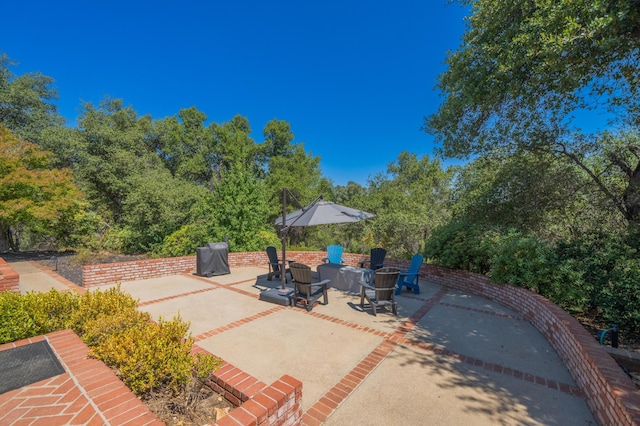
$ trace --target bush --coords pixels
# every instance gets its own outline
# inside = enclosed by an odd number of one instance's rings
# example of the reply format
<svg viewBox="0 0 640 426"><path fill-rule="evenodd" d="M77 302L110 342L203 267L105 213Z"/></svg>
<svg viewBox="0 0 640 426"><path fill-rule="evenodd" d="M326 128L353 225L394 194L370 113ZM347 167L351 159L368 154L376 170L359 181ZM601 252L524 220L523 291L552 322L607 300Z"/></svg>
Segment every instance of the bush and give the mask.
<svg viewBox="0 0 640 426"><path fill-rule="evenodd" d="M74 294L67 292L60 292L56 290L52 290L47 293L30 293L23 295L8 291L0 292L0 344L44 334L69 327L71 320L71 316L77 304Z"/></svg>
<svg viewBox="0 0 640 426"><path fill-rule="evenodd" d="M549 286L550 266L550 251L547 246L531 236L525 236L515 230L510 230L505 234L497 235L493 241L492 251L489 274L494 282L509 284L530 289L542 294Z"/></svg>
<svg viewBox="0 0 640 426"><path fill-rule="evenodd" d="M73 313L70 326L81 338L85 339L86 334L90 340L86 344L94 344L93 339L101 333L106 334L108 330L102 331L102 323L117 320L105 320L104 317L125 318L131 321L138 316L137 303L129 294L122 291L118 285L105 291L88 291L84 294L78 297L78 307Z"/></svg>
<svg viewBox="0 0 640 426"><path fill-rule="evenodd" d="M36 327L25 306L24 298L17 293L8 291L0 293L0 344L10 342L37 335Z"/></svg>
<svg viewBox="0 0 640 426"><path fill-rule="evenodd" d="M608 324L615 323L619 325L624 333L631 333L640 337L640 294L639 290L640 276L640 259L634 258L625 258L623 257L618 259L613 268L606 283L601 286L595 303L599 306L604 321Z"/></svg>
<svg viewBox="0 0 640 426"><path fill-rule="evenodd" d="M515 230L511 230L495 237L489 275L494 282L507 284L527 288L544 296L568 311L573 312L583 312L589 300L589 296L583 285L580 272L574 269L572 262L558 257L554 247L530 235L524 235Z"/></svg>
<svg viewBox="0 0 640 426"><path fill-rule="evenodd" d="M491 243L496 233L487 230L478 225L461 222L454 222L434 230L425 247L425 257L431 261L442 266L453 269L460 269L483 274L489 273L493 252Z"/></svg>
<svg viewBox="0 0 640 426"><path fill-rule="evenodd" d="M432 238L427 243L425 253L430 261L449 268L487 274L496 283L513 285L531 289L572 313L589 312L593 319L603 324L617 323L625 334L640 336L640 253L628 244L629 238L612 235L594 234L583 238L560 242L553 246L534 237L514 230L503 232L483 229L479 224L453 223L434 231Z"/></svg>
<svg viewBox="0 0 640 426"><path fill-rule="evenodd" d="M143 395L160 388L167 388L175 392L188 383L191 377L194 366L194 359L190 354L193 343L192 337L185 338L189 325L178 318L168 321L160 319L157 324L149 321L137 321L129 322L124 318L120 321L113 321L117 324L127 323L127 327L121 330L111 329L97 345L92 348L92 354L107 364L115 368L118 374L126 385L137 395Z"/></svg>
<svg viewBox="0 0 640 426"><path fill-rule="evenodd" d="M155 255L162 256L175 257L179 256L194 255L197 248L202 246L207 243L208 238L206 230L204 226L197 224L188 224L164 238L162 245L156 248Z"/></svg>
<svg viewBox="0 0 640 426"><path fill-rule="evenodd" d="M579 278L581 288L585 296L585 309L597 312L603 324L617 323L624 332L640 335L640 277L640 255L637 250L629 246L623 238L607 235L594 234L588 237L559 244L555 252L556 257Z"/></svg>
<svg viewBox="0 0 640 426"><path fill-rule="evenodd" d="M23 295L12 292L0 292L0 343L6 343L71 327L90 348L93 355L114 369L123 382L137 395L142 396L152 391L166 389L176 392L188 385L192 379L206 377L221 365L221 360L211 356L198 356L196 360L191 354L193 339L187 335L189 325L178 317L168 322L162 319L157 323L151 322L149 314L137 311L137 301L117 286L105 291L93 291L80 295L75 293L52 290L46 293L31 293Z"/></svg>

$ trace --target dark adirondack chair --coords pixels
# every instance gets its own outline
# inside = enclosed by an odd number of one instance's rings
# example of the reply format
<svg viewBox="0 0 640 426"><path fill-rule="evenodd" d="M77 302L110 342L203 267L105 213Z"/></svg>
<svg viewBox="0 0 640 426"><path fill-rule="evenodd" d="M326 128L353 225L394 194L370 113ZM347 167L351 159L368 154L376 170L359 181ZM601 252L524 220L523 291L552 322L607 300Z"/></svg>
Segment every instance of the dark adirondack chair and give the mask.
<svg viewBox="0 0 640 426"><path fill-rule="evenodd" d="M280 259L278 259L277 249L272 246L266 247L266 251L269 261L269 270L267 279L271 282L272 277L281 277L281 267L282 267ZM285 274L290 270L286 269Z"/></svg>
<svg viewBox="0 0 640 426"><path fill-rule="evenodd" d="M409 268L406 270L401 270L401 272L398 281L398 289L395 291L398 296L401 292L403 287L407 287L408 289L412 289L414 294L420 294L419 282L419 278L420 268L422 264L424 259L421 254L415 254L412 258Z"/></svg>
<svg viewBox="0 0 640 426"><path fill-rule="evenodd" d="M384 260L386 256L387 251L383 248L373 248L370 252L370 258L359 262L360 267L363 269L365 264L369 264L369 268L375 271L376 270L382 268L384 265Z"/></svg>
<svg viewBox="0 0 640 426"><path fill-rule="evenodd" d="M302 307L309 311L312 309L316 301L323 295L323 305L328 305L328 300L327 287L330 282L328 279L313 283L313 279L310 267L300 263L294 262L290 264L290 270L294 285L293 302L294 306Z"/></svg>
<svg viewBox="0 0 640 426"><path fill-rule="evenodd" d="M374 281L373 285L366 284L361 282L361 294L360 307L364 310L365 299L371 307L374 315L377 315L377 308L390 306L394 315L397 315L397 304L394 297L396 286L400 272L398 268L384 267L375 271L374 276Z"/></svg>

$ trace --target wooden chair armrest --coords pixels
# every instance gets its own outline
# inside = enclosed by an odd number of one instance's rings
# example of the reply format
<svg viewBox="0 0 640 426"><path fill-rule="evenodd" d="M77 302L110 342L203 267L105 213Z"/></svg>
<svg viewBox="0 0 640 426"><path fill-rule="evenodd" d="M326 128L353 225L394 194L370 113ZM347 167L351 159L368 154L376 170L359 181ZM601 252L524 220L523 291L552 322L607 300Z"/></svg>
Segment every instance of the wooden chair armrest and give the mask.
<svg viewBox="0 0 640 426"><path fill-rule="evenodd" d="M330 279L326 279L319 282L311 283L311 286L324 286L328 285L331 281Z"/></svg>
<svg viewBox="0 0 640 426"><path fill-rule="evenodd" d="M376 287L373 286L369 284L362 281L360 281L360 285L365 288L371 290L376 290Z"/></svg>

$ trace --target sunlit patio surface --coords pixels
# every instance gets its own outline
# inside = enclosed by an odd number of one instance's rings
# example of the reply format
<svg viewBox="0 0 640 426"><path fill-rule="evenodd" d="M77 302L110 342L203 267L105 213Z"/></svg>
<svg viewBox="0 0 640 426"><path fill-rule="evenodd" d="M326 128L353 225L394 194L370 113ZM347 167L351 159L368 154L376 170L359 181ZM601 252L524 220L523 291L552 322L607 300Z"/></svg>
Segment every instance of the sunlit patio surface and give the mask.
<svg viewBox="0 0 640 426"><path fill-rule="evenodd" d="M190 322L190 330L198 345L264 383L270 384L286 373L303 382L303 412L316 413L328 405L332 407L325 415L327 424L447 424L451 425L538 424L586 425L596 423L562 361L538 331L518 314L487 300L421 280L419 295L406 290L398 297L398 317L382 309L375 317L369 308L360 309L360 296L329 289L329 305L318 304L309 312L300 308L274 304L258 299L261 291L281 286L281 279L266 280L267 267L232 268L231 274L206 278L188 274L121 283L121 288L139 300L141 310L149 312L154 319L179 317ZM545 383L526 380L529 376L544 379ZM548 382L563 384L554 389Z"/></svg>

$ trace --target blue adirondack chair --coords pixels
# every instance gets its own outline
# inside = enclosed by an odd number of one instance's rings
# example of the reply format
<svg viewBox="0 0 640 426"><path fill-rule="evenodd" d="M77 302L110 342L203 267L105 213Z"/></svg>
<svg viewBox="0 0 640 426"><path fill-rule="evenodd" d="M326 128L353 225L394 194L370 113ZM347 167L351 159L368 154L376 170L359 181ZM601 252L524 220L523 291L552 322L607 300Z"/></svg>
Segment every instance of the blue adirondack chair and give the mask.
<svg viewBox="0 0 640 426"><path fill-rule="evenodd" d="M329 245L327 248L327 257L322 259L324 263L328 263L339 264L345 263L345 261L342 257L343 250L344 250L342 246L338 245Z"/></svg>
<svg viewBox="0 0 640 426"><path fill-rule="evenodd" d="M420 268L422 264L424 259L421 254L415 254L412 258L409 268L406 270L401 271L400 275L398 279L397 287L395 295L399 295L401 292L403 287L406 287L412 289L414 294L420 294L419 283L419 276Z"/></svg>

